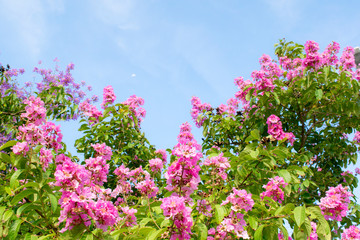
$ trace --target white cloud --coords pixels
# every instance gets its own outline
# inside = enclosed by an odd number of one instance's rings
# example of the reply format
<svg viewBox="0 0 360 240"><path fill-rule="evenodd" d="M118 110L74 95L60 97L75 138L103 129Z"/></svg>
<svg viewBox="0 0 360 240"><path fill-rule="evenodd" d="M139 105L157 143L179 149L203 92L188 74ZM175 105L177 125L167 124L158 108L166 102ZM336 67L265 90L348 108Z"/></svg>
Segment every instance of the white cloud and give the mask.
<svg viewBox="0 0 360 240"><path fill-rule="evenodd" d="M97 17L105 23L110 25L114 25L118 28L122 30L128 30L137 29L137 25L132 21L133 17L132 14L135 8L135 0L104 0L100 1L96 0L91 0L92 7Z"/></svg>
<svg viewBox="0 0 360 240"><path fill-rule="evenodd" d="M301 17L302 11L302 10L306 4L304 0L264 0L265 3L270 6L270 8L279 18L286 19L287 23L292 23L290 22L297 21Z"/></svg>
<svg viewBox="0 0 360 240"><path fill-rule="evenodd" d="M47 38L47 33L46 14L49 12L60 12L64 11L63 0L55 0L53 1L47 0L45 4L40 0L34 0L30 1L26 0L15 0L11 1L5 0L0 0L0 16L1 22L6 23L11 30L12 28L12 34L11 38L18 39L18 42L23 46L18 46L25 48L28 53L32 55L33 58L37 58L41 51L42 47L46 42Z"/></svg>

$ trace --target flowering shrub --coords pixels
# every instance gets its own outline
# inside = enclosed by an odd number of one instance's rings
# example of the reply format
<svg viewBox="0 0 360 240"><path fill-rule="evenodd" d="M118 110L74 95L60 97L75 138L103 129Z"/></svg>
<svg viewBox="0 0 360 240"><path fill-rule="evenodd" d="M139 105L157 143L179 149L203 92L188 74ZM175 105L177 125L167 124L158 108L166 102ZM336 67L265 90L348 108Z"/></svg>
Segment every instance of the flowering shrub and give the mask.
<svg viewBox="0 0 360 240"><path fill-rule="evenodd" d="M275 51L278 61L273 60L267 54L260 57L260 69L253 72L249 81L239 77L234 80L238 90L225 104L213 107L196 97L192 98L191 116L196 126L203 129L203 141L200 145L193 136L191 125L186 122L181 125L177 143L171 150L156 149L146 138L140 127L146 116L143 98L134 95L119 104L112 86L104 87L101 109L94 104L96 97L86 100L80 85L71 77L72 63L64 71L34 70L44 78L37 86L38 93L31 92L18 86L14 78L24 71L2 67L0 72L1 94L0 124L6 128L1 130L0 163L0 238L9 239L174 239L199 239L203 240L222 239L359 239L360 207L353 193L358 183L359 168L355 170L356 176L346 170L347 165L356 163L360 139L360 105L359 92L360 70L355 70L353 49L347 46L339 58L340 45L333 42L321 54L317 42L307 41L304 46L281 40ZM79 118L81 123L79 131L84 135L74 143L78 151L84 154L83 161L66 151L66 146L62 141L61 127L54 124L51 120L69 120ZM353 141L346 136L355 133Z"/></svg>

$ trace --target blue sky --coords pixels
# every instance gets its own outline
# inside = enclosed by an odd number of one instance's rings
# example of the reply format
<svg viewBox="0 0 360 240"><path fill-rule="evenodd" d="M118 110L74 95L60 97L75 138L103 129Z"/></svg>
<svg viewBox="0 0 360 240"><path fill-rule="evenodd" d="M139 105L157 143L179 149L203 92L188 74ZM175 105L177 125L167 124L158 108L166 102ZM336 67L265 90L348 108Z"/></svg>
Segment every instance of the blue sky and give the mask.
<svg viewBox="0 0 360 240"><path fill-rule="evenodd" d="M79 82L83 80L93 86L93 93L102 96L103 87L113 85L118 101L124 101L131 95L135 94L144 98L147 115L142 125L147 137L159 148L172 148L175 144L180 124L186 121L191 122L190 112L190 98L197 95L201 100L216 106L223 103L237 91L232 80L239 76L249 77L251 72L259 67L258 58L264 53L273 56L273 46L281 37L303 44L307 40L316 40L323 50L331 41L337 41L342 46L360 46L360 1L264 0L260 1L210 0L184 0L180 1L138 0L69 1L63 0L0 0L0 62L10 65L15 68L24 68L28 72L18 80L26 82L34 79L33 68L41 59L45 66L54 66L53 60L56 56L60 61L60 65L64 67L72 61L75 65L74 76ZM76 132L77 124L73 123L61 123L65 138L69 146L73 144L75 138L81 136ZM200 130L194 130L198 139L200 139Z"/></svg>

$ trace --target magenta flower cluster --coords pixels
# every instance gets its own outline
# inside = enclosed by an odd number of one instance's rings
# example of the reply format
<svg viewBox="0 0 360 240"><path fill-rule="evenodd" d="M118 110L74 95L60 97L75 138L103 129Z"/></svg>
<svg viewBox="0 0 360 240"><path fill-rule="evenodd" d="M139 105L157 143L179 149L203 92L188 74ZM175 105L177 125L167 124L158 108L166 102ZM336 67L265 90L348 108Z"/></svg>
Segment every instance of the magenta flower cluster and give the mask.
<svg viewBox="0 0 360 240"><path fill-rule="evenodd" d="M260 194L260 196L263 200L265 196L272 198L275 202L276 201L280 203L284 200L284 192L282 188L284 188L289 184L287 183L286 183L282 177L276 176L273 178L268 179L270 180L267 184L262 187L265 188L265 191Z"/></svg>
<svg viewBox="0 0 360 240"><path fill-rule="evenodd" d="M197 127L201 127L206 118L204 115L200 115L205 111L211 111L212 109L211 105L207 103L201 103L201 100L197 97L192 97L191 102L192 106L191 113L192 118L195 123Z"/></svg>
<svg viewBox="0 0 360 240"><path fill-rule="evenodd" d="M276 140L281 140L286 139L291 143L289 144L293 145L295 138L294 134L290 132L284 132L282 128L282 124L280 120L280 118L275 115L270 115L268 118L266 123L268 124L268 133L273 136Z"/></svg>
<svg viewBox="0 0 360 240"><path fill-rule="evenodd" d="M350 201L349 197L354 196L349 192L347 187L343 187L340 183L337 187L330 187L330 189L326 192L326 196L320 199L320 203L319 205L322 212L326 220L330 219L338 221L341 221L343 217L347 216L348 206L350 202Z"/></svg>
<svg viewBox="0 0 360 240"><path fill-rule="evenodd" d="M211 175L216 177L218 176L224 180L228 179L227 178L227 169L230 168L230 164L227 158L223 156L223 153L220 153L218 156L210 157L205 160L203 164L204 166L208 166L212 168Z"/></svg>
<svg viewBox="0 0 360 240"><path fill-rule="evenodd" d="M183 240L187 240L191 238L191 228L193 224L193 221L191 217L191 208L185 205L185 200L183 197L173 196L162 199L162 203L160 207L163 211L164 216L168 219L172 220L174 224L175 228L169 229L171 230L170 235L171 235L170 240L177 240L175 239Z"/></svg>
<svg viewBox="0 0 360 240"><path fill-rule="evenodd" d="M360 240L360 229L358 227L354 226L351 226L347 229L345 229L341 236L341 240Z"/></svg>
<svg viewBox="0 0 360 240"><path fill-rule="evenodd" d="M68 157L62 154L57 156L56 160L57 164L55 174L55 186L61 187L60 191L62 195L59 201L62 209L60 213L59 222L65 222L65 226L60 232L64 232L71 229L75 226L81 224L89 227L93 220L97 228L107 231L109 226L113 226L119 219L118 211L110 199L111 190L101 188L103 183L107 181L107 175L109 171L109 165L105 162L111 158L111 149L104 144L92 145L97 153L96 157L85 160L86 165L80 165L74 162Z"/></svg>
<svg viewBox="0 0 360 240"><path fill-rule="evenodd" d="M180 133L178 137L178 144L174 148L172 152L177 158L169 167L165 175L166 180L167 178L167 186L164 188L170 191L174 191L178 196L182 196L189 197L197 188L200 181L199 173L200 169L198 162L202 155L201 151L201 147L196 141L193 136L191 132L191 126L187 123L183 123L180 128Z"/></svg>
<svg viewBox="0 0 360 240"><path fill-rule="evenodd" d="M146 115L146 110L140 106L144 105L144 99L135 95L132 95L125 101L121 104L128 105L130 109L138 119L138 120L140 124L145 117Z"/></svg>
<svg viewBox="0 0 360 240"><path fill-rule="evenodd" d="M251 210L254 205L254 201L252 198L252 194L248 193L244 190L238 190L233 187L233 193L231 193L221 205L223 206L231 203L231 211L229 215L223 219L220 225L217 226L216 231L214 228L210 229L208 233L210 235L207 240L222 239L230 239L234 234L238 238L249 239L248 233L245 229L246 223L244 219L244 215L240 212L247 212Z"/></svg>
<svg viewBox="0 0 360 240"><path fill-rule="evenodd" d="M106 86L103 90L103 98L102 107L103 109L106 108L107 105L112 104L113 104L116 99L116 94L115 96L113 88L110 84L109 86Z"/></svg>
<svg viewBox="0 0 360 240"><path fill-rule="evenodd" d="M44 107L44 103L41 99L31 96L23 102L28 105L25 108L25 113L21 113L21 118L27 122L25 124L19 127L19 131L17 137L18 141L12 148L13 152L18 155L22 154L25 156L28 151L33 148L39 145L43 146L40 150L39 155L39 159L44 171L47 169L53 158L52 151L53 149L56 153L61 147L62 135L60 130L60 126L57 126L51 122L46 122L46 110Z"/></svg>

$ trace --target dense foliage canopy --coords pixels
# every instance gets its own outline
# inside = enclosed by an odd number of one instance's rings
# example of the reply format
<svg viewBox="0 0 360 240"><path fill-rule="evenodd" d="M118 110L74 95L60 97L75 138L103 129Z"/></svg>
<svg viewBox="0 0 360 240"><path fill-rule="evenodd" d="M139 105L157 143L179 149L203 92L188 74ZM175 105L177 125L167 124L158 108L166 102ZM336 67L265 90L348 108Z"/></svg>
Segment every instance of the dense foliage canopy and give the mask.
<svg viewBox="0 0 360 240"><path fill-rule="evenodd" d="M105 87L100 111L94 104L96 97L85 98L85 83L76 83L71 74L72 63L63 72L34 68L42 79L33 92L30 83L20 86L15 78L24 71L4 66L0 68L0 237L7 239L245 239L360 239L360 207L354 194L360 172L357 167L355 174L345 170L349 165L356 164L360 140L360 70L355 69L354 50L347 46L339 59L340 45L334 41L321 54L317 42L308 41L304 46L282 40L275 47L276 61L266 54L260 58L260 69L252 72L250 81L241 77L234 79L239 91L225 103L215 108L193 96L191 114L196 126L203 129L202 144L197 143L191 132L190 123L181 124L177 145L167 150L155 149L140 128L146 113L142 106L145 100L135 95L118 104L112 86ZM79 131L84 134L75 143L76 149L86 157L84 161L68 152L63 141L60 127L54 124L53 120L70 120L79 118L81 123Z"/></svg>

